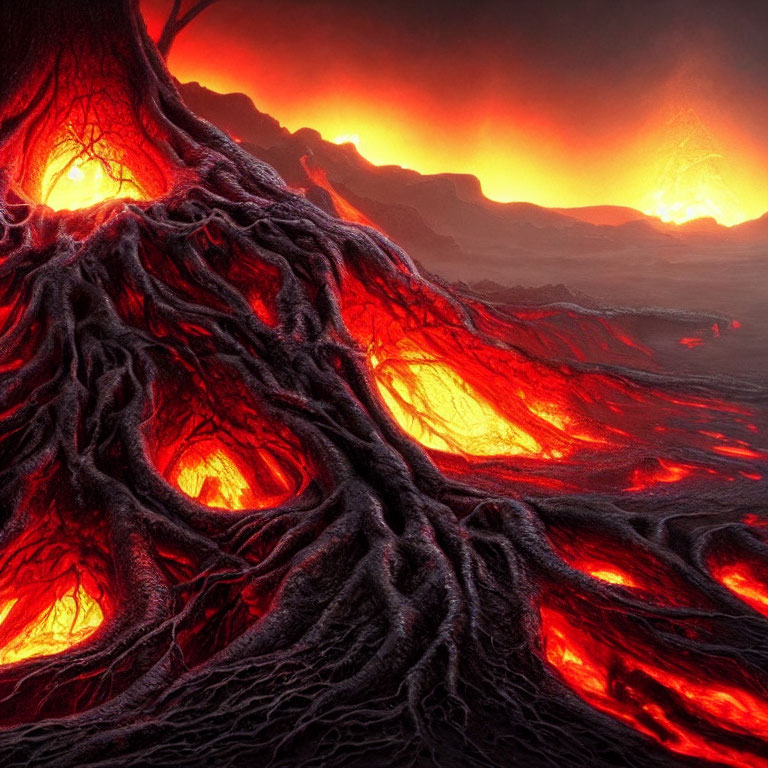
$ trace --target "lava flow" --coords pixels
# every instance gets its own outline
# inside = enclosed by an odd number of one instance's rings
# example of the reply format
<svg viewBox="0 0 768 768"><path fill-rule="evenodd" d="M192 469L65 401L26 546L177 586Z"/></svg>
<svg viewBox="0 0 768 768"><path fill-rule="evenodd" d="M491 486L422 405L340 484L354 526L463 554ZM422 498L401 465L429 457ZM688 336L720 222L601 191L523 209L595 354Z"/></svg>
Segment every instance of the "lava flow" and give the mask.
<svg viewBox="0 0 768 768"><path fill-rule="evenodd" d="M98 601L81 586L72 588L48 606L16 635L6 642L0 649L0 665L9 664L31 658L59 653L87 640L102 624L104 617ZM0 607L0 626L10 617L9 625L14 623L12 614L18 602L18 598L11 598Z"/></svg>
<svg viewBox="0 0 768 768"><path fill-rule="evenodd" d="M540 608L541 631L545 658L569 687L591 705L659 741L674 752L741 768L768 765L758 741L768 737L768 701L760 684L748 676L732 675L725 660L710 660L712 667L706 671L699 666L704 660L688 653L661 656L643 635L629 631L623 614L600 604L599 590L595 590L596 603L583 596L574 603L567 602L561 591L544 594ZM687 580L681 562L661 562L639 535L631 547L612 534L609 528L596 532L576 522L549 527L548 534L555 551L574 569L623 590L626 598L645 602L648 623L680 637L682 645L694 638L706 638L714 627L705 612L713 606L712 598ZM712 577L760 612L768 616L768 592L744 561L711 564ZM747 749L735 747L737 736L747 734L754 739ZM652 605L660 606L665 612L654 617Z"/></svg>
<svg viewBox="0 0 768 768"><path fill-rule="evenodd" d="M743 439L738 446L723 446L721 434L703 429L693 433L678 426L681 413L688 411L690 421L704 426L725 417L731 419L735 433L748 436L730 404L714 401L678 400L649 388L639 389L623 378L578 368L586 360L624 360L628 353L642 358L648 351L632 344L619 329L604 337L599 346L577 348L565 334L544 336L546 314L532 315L539 323L536 334L530 332L531 309L504 316L478 305L457 309L446 287L440 293L407 278L388 285L349 272L343 280L342 311L348 328L367 354L368 364L379 394L399 428L432 452L438 465L450 473L486 475L491 482L516 480L550 489L557 481L575 488L596 489L608 482L635 493L659 486L679 484L695 476L725 474L713 458L702 463L702 454L763 460ZM537 356L544 352L561 355L563 363L547 364ZM499 460L514 457L517 461L518 475L499 465ZM596 339L611 326L594 322ZM475 332L469 332L463 312L471 314Z"/></svg>
<svg viewBox="0 0 768 768"><path fill-rule="evenodd" d="M301 165L309 180L318 187L326 191L330 197L335 211L340 218L353 222L379 229L375 224L341 194L335 188L328 178L327 172L321 167L313 162L311 158L304 155L301 159Z"/></svg>
<svg viewBox="0 0 768 768"><path fill-rule="evenodd" d="M762 532L762 521L748 515L745 521L749 527L750 535L745 542L735 542L726 538L720 545L712 548L707 559L707 565L712 577L752 609L768 618L768 572L763 558L754 551L755 546L761 547L762 536L758 533L756 538L754 532Z"/></svg>
<svg viewBox="0 0 768 768"><path fill-rule="evenodd" d="M768 616L768 584L763 580L757 577L747 563L735 562L712 567L712 576L753 608L764 615Z"/></svg>
<svg viewBox="0 0 768 768"><path fill-rule="evenodd" d="M768 760L760 756L760 742L768 737L768 700L757 691L753 692L730 681L701 682L711 676L713 670L689 669L685 661L656 656L652 648L633 647L612 635L610 624L602 630L592 627L586 632L582 624L556 608L543 606L540 613L545 657L566 684L593 706L657 740L673 752L739 768L763 768L768 765ZM730 746L734 736L747 737L746 742L753 741L753 750Z"/></svg>

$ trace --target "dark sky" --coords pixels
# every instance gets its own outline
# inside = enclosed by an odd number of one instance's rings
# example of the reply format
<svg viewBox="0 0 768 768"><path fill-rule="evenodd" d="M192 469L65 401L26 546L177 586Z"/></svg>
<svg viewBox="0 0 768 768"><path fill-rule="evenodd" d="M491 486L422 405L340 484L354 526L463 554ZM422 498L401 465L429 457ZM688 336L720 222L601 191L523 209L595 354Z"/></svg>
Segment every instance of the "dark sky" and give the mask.
<svg viewBox="0 0 768 768"><path fill-rule="evenodd" d="M535 2L488 0L421 0L413 3L402 0L322 0L284 0L274 3L251 0L222 0L195 24L249 43L255 48L272 43L277 32L300 59L304 48L355 64L363 71L382 65L395 72L409 70L419 81L445 87L444 74L460 75L449 87L458 90L477 83L477 76L490 74L498 84L513 86L522 71L548 73L566 87L601 82L610 86L642 89L668 77L669 72L693 63L703 68L703 81L723 72L768 86L768 3L752 0L542 0ZM156 8L169 4L161 0L151 0ZM323 66L321 61L311 60L311 66Z"/></svg>
<svg viewBox="0 0 768 768"><path fill-rule="evenodd" d="M220 0L178 39L170 67L182 79L197 79L219 89L241 89L291 129L310 124L331 139L336 134L359 134L361 150L377 162L390 161L434 171L442 161L446 169L484 172L497 196L503 196L500 179L490 183L491 165L510 177L508 198L523 195L526 179L532 194L544 194L545 180L559 169L561 197L590 197L582 179L586 173L608 181L616 177L615 162L637 163L664 123L681 110L693 107L731 155L736 174L764 166L764 127L768 114L768 3L749 0L557 0L534 2L487 0L365 0L283 0L271 3L252 0ZM143 0L150 25L158 19L170 0Z"/></svg>

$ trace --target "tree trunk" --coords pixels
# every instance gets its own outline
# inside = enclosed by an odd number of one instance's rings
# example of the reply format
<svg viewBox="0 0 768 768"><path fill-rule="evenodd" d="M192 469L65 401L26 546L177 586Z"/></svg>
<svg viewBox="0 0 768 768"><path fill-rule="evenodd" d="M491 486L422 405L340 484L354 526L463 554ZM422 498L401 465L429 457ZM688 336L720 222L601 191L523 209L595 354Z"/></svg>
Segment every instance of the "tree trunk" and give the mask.
<svg viewBox="0 0 768 768"><path fill-rule="evenodd" d="M616 332L593 350L588 342L611 325L572 308L525 314L485 306L417 273L409 258L375 230L333 219L284 186L275 173L186 109L140 19L136 0L43 0L35 3L3 2L0 60L0 509L0 748L6 765L84 766L421 765L456 766L661 766L704 761L761 766L768 732L766 618L740 601L716 576L735 563L760 584L766 546L758 528L740 522L744 512L759 513L754 401L764 395L620 367L630 353ZM51 203L93 171L113 194L97 205L54 211ZM713 452L713 434L723 433L733 451ZM54 606L58 627L44 625Z"/></svg>

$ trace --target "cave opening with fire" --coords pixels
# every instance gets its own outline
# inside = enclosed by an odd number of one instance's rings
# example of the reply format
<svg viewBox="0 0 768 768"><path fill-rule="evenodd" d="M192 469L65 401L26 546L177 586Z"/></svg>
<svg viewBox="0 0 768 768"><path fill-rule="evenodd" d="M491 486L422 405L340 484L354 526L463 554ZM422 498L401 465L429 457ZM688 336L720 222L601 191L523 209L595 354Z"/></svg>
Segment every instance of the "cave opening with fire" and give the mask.
<svg viewBox="0 0 768 768"><path fill-rule="evenodd" d="M156 43L135 0L0 2L0 349L0 763L9 766L232 766L452 766L638 768L699 766L768 767L768 547L766 389L761 382L671 365L745 333L736 316L582 305L575 301L499 301L426 268L395 241L394 220L349 187L318 152L300 145L278 173L279 151L254 153L241 136L198 115L166 64L175 37L214 3L175 3ZM712 193L714 151L686 161L684 140L652 202L661 227L715 214L737 224L741 214L727 191ZM670 196L682 164L696 190L690 211ZM641 330L651 325L670 335L665 359ZM327 150L349 159L357 149L346 140Z"/></svg>

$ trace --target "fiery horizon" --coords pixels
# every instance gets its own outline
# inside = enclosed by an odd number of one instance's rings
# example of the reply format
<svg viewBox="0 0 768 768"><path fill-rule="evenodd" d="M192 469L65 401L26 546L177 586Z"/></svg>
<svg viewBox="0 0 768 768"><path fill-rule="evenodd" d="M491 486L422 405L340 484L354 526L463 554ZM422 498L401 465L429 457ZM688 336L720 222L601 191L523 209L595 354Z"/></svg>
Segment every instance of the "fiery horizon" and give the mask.
<svg viewBox="0 0 768 768"><path fill-rule="evenodd" d="M752 125L746 125L746 107L729 96L727 76L720 72L721 88L695 87L707 63L691 59L630 101L606 92L605 104L565 86L554 73L532 69L526 61L519 62L523 84L509 94L493 80L455 85L445 63L413 59L427 74L410 76L402 63L385 60L377 73L370 72L370 62L356 70L348 65L349 50L324 60L320 69L312 61L323 53L323 40L310 40L311 50L280 38L275 29L286 23L258 11L264 34L256 42L217 23L218 9L178 38L169 60L170 70L182 82L196 81L217 92L242 92L292 132L309 126L334 143L352 142L364 158L375 165L397 165L423 173L466 173L477 177L487 198L500 202L528 202L551 208L626 206L675 224L708 216L727 226L758 218L768 210L768 155ZM148 31L156 38L165 15L162 1L144 0ZM691 130L691 137L680 132L681 115Z"/></svg>

